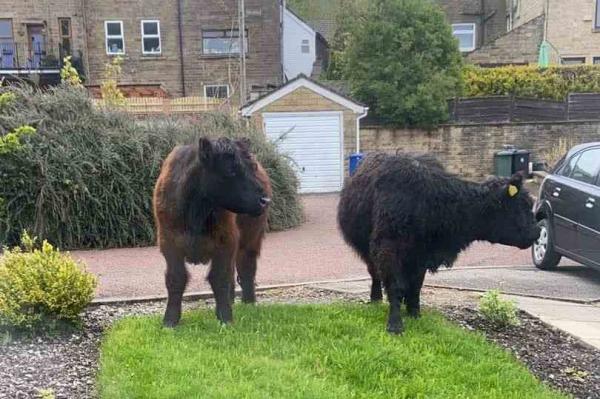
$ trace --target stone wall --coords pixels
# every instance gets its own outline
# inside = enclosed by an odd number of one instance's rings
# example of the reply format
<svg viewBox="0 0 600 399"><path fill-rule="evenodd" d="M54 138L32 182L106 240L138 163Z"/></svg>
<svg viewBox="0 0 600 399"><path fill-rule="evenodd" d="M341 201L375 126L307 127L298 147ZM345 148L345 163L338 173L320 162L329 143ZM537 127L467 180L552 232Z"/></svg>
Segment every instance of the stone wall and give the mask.
<svg viewBox="0 0 600 399"><path fill-rule="evenodd" d="M161 84L171 96L182 96L184 91L182 81L178 18L178 0L111 0L111 1L86 1L88 55L90 67L89 83L95 85L101 81L104 66L112 58L106 54L104 24L105 20L122 20L124 25L125 49L122 84ZM196 0L183 0L182 12L185 96L204 96L204 85L230 84L230 93L237 92L239 84L239 56L205 55L202 51L202 29L237 30L237 0L214 0L202 2L201 7ZM277 86L282 83L280 26L280 0L246 0L247 15L246 24L248 34L247 87L272 85ZM159 56L142 54L141 33L141 23L143 19L160 20L162 51Z"/></svg>
<svg viewBox="0 0 600 399"><path fill-rule="evenodd" d="M538 59L539 47L543 39L544 25L544 16L541 15L498 38L494 41L471 53L466 57L470 62L482 65L509 64L524 64L537 63Z"/></svg>
<svg viewBox="0 0 600 399"><path fill-rule="evenodd" d="M492 174L494 153L503 149L503 145L514 145L519 148L530 150L533 161L542 161L544 153L556 146L561 138L571 138L577 143L600 141L600 121L594 122L578 122L519 124L460 125L448 125L429 132L420 130L394 129L382 127L361 127L361 142L362 152L382 151L392 153L398 150L408 152L426 152L435 154L446 166L450 171L467 178L478 179Z"/></svg>

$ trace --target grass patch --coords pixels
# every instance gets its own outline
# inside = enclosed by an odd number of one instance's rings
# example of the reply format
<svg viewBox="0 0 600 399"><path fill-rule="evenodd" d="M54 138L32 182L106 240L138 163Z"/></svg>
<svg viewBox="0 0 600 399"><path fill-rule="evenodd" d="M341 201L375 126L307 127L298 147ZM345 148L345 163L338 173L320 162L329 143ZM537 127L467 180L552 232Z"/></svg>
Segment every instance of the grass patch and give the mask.
<svg viewBox="0 0 600 399"><path fill-rule="evenodd" d="M237 306L235 310L236 322L234 326L222 327L217 323L211 310L194 311L185 315L181 326L172 331L161 328L159 316L123 319L108 332L102 346L99 386L101 398L422 398L560 398L564 397L543 385L508 353L486 341L482 335L467 332L447 321L438 313L426 312L421 320L406 320L406 333L401 337L393 337L384 332L386 306L337 304L296 306L285 305Z"/></svg>

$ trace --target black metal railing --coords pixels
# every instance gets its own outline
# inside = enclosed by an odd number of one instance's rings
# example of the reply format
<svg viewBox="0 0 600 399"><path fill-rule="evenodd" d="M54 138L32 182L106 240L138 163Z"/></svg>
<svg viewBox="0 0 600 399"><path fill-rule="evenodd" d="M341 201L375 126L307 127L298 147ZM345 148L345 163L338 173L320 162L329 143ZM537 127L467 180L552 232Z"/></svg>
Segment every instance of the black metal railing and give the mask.
<svg viewBox="0 0 600 399"><path fill-rule="evenodd" d="M58 70L62 67L64 57L70 55L59 46L56 48L51 48L38 43L26 44L11 42L0 42L0 71L5 70Z"/></svg>

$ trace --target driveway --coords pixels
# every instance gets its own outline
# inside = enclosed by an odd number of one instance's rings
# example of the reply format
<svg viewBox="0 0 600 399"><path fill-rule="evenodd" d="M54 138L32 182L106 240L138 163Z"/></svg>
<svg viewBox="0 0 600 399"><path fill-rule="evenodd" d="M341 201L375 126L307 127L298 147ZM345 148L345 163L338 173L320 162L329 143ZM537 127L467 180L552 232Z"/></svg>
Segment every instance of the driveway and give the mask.
<svg viewBox="0 0 600 399"><path fill-rule="evenodd" d="M343 241L337 229L336 221L337 195L303 196L307 222L296 229L267 235L259 265L257 280L258 286L342 279L368 278L365 267ZM96 298L116 297L136 297L166 294L163 279L165 265L164 260L156 247L94 251L76 251L71 254L87 264L89 270L98 276L99 282ZM531 286L540 285L535 269L531 266L529 251L484 243L475 243L459 257L454 269L428 277L428 282L451 285L468 285L471 280L475 281L470 287L475 288L501 281L509 281L520 272L531 270ZM187 292L210 290L205 280L208 268L204 266L188 266L191 277ZM491 274L484 278L480 276L488 269Z"/></svg>

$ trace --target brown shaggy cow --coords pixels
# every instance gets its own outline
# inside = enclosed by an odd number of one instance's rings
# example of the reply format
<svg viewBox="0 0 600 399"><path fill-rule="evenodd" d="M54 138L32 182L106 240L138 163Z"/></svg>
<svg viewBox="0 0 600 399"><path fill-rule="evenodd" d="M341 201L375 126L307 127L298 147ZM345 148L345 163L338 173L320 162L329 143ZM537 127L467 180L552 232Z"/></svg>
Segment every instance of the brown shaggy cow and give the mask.
<svg viewBox="0 0 600 399"><path fill-rule="evenodd" d="M254 286L257 260L266 228L267 209L272 193L270 182L267 173L249 152L247 141L223 138L213 141L202 137L196 145L179 146L173 150L164 163L154 191L154 212L157 229L158 245L168 264L165 279L168 292L168 301L163 323L167 327L175 327L180 320L182 298L188 279L185 261L195 264L212 262L208 280L215 296L217 318L224 323L232 322L232 309L235 263L244 302L255 302Z"/></svg>

